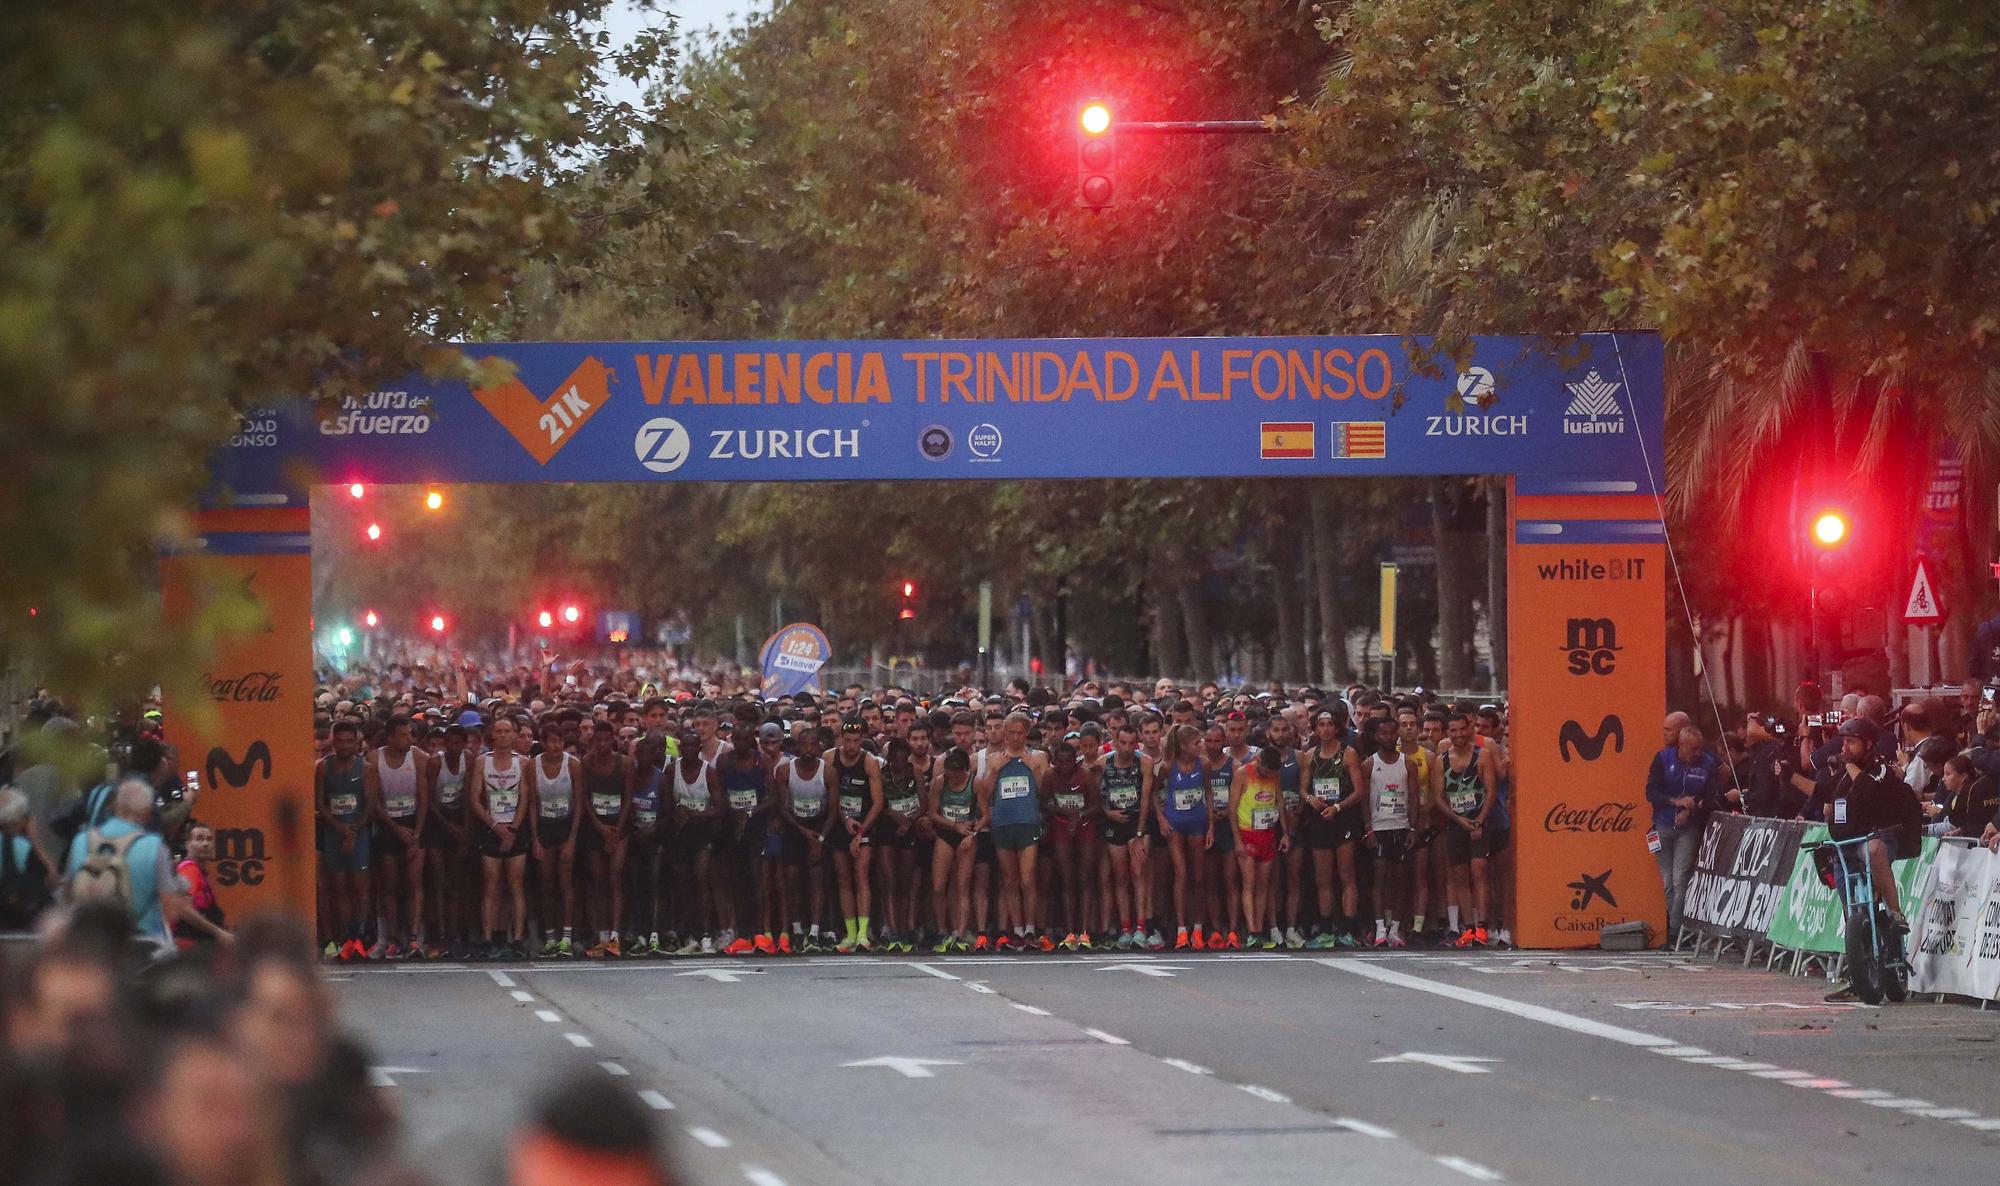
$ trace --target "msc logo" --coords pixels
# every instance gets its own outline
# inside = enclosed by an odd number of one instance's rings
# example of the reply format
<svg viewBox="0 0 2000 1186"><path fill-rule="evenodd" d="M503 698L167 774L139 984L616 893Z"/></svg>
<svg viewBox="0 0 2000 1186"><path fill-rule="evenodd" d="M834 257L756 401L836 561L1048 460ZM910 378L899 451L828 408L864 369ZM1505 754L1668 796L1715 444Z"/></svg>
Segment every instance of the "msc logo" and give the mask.
<svg viewBox="0 0 2000 1186"><path fill-rule="evenodd" d="M1616 909L1619 905L1607 885L1613 870L1607 870L1597 875L1581 873L1578 879L1569 883L1567 887L1576 892L1569 905L1572 910L1581 911L1589 908L1594 901L1602 901L1606 907Z"/></svg>
<svg viewBox="0 0 2000 1186"><path fill-rule="evenodd" d="M261 829L224 829L216 830L216 847L215 880L220 886L258 885L264 882L268 859L264 835Z"/></svg>
<svg viewBox="0 0 2000 1186"><path fill-rule="evenodd" d="M261 769L261 778L268 780L272 774L272 755L265 740L256 740L250 744L241 762L233 759L226 748L218 746L209 751L204 766L210 786L226 785L240 790L248 785L253 773Z"/></svg>
<svg viewBox="0 0 2000 1186"><path fill-rule="evenodd" d="M1573 675L1608 675L1614 672L1617 652L1622 649L1617 643L1616 624L1609 618L1571 618L1566 623L1567 641L1562 649L1568 653L1568 672Z"/></svg>
<svg viewBox="0 0 2000 1186"><path fill-rule="evenodd" d="M675 419L658 417L646 421L635 435L634 450L638 461L648 470L657 473L671 472L685 463L691 453L691 438L684 426Z"/></svg>
<svg viewBox="0 0 2000 1186"><path fill-rule="evenodd" d="M1596 761L1601 757L1609 740L1615 753L1623 753L1625 733L1621 718L1607 714L1602 720L1595 733L1585 733L1580 723L1574 720L1565 721L1559 732L1559 749L1562 760L1566 763L1578 757L1585 761Z"/></svg>

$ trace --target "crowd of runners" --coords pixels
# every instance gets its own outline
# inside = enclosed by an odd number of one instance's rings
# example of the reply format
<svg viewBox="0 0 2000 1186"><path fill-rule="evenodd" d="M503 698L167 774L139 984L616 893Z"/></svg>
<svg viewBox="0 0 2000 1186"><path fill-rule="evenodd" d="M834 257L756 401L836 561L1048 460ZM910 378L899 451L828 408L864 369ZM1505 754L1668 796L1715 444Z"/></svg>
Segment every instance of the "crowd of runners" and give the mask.
<svg viewBox="0 0 2000 1186"><path fill-rule="evenodd" d="M321 939L329 959L634 958L715 954L1307 948L1507 945L1498 889L1508 851L1505 708L1367 690L1177 688L1085 681L1065 693L1025 685L920 698L889 687L776 698L704 688L655 695L647 688L495 696L392 693L345 699L352 676L321 688L316 782Z"/></svg>

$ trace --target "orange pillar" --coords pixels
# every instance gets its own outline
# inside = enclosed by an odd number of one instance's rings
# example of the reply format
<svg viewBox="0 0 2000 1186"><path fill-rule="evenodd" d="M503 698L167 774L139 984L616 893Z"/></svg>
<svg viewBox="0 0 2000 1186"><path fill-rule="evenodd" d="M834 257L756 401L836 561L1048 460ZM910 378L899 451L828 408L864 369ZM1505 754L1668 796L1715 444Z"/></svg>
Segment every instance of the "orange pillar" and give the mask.
<svg viewBox="0 0 2000 1186"><path fill-rule="evenodd" d="M1509 698L1516 870L1511 928L1520 946L1549 948L1595 946L1602 925L1634 919L1648 920L1661 940L1665 929L1664 892L1646 840L1652 817L1643 792L1651 758L1661 747L1660 726L1665 714L1665 627L1666 557L1657 501L1643 495L1512 495L1510 478L1509 619Z"/></svg>
<svg viewBox="0 0 2000 1186"><path fill-rule="evenodd" d="M217 828L217 861L212 873L220 900L232 923L261 912L284 909L312 925L316 908L312 784L314 768L310 513L302 507L207 510L196 515L197 546L163 558L164 607L170 621L191 621L200 589L223 581L243 591L255 604L257 614L249 630L221 638L199 680L200 705L165 704L166 737L179 749L182 768L199 772L200 790L193 817Z"/></svg>

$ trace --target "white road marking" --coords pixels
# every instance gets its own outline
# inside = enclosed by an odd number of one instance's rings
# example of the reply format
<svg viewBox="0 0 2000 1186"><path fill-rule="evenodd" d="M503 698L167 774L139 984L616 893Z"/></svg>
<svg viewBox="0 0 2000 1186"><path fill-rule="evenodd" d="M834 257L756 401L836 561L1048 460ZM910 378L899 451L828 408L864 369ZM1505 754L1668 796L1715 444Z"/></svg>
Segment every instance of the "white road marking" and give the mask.
<svg viewBox="0 0 2000 1186"><path fill-rule="evenodd" d="M1375 1064L1396 1063L1407 1063L1428 1065L1462 1074L1486 1074L1491 1073L1487 1068L1478 1064L1500 1061L1489 1057L1444 1055L1418 1052L1406 1052L1398 1055L1372 1059Z"/></svg>
<svg viewBox="0 0 2000 1186"><path fill-rule="evenodd" d="M550 1010L538 1010L535 1015L542 1021L546 1023L559 1023L562 1019L560 1014Z"/></svg>
<svg viewBox="0 0 2000 1186"><path fill-rule="evenodd" d="M1930 1101L1920 1099L1903 1097L1873 1100L1866 1101L1872 1106L1888 1109L1901 1110L1912 1110L1938 1106Z"/></svg>
<svg viewBox="0 0 2000 1186"><path fill-rule="evenodd" d="M934 1078L935 1074L929 1068L933 1066L959 1066L964 1064L957 1061L898 1056L879 1056L879 1057L840 1064L843 1068L868 1068L881 1067L895 1070L905 1078L918 1079Z"/></svg>
<svg viewBox="0 0 2000 1186"><path fill-rule="evenodd" d="M717 983L740 983L743 977L765 974L761 969L733 968L701 968L673 973L678 977L706 977Z"/></svg>
<svg viewBox="0 0 2000 1186"><path fill-rule="evenodd" d="M1160 1060L1166 1065L1197 1075L1209 1075L1213 1073L1210 1069L1189 1061L1177 1058L1164 1058Z"/></svg>
<svg viewBox="0 0 2000 1186"><path fill-rule="evenodd" d="M1912 1114L1934 1119L1953 1120L1960 1120L1977 1115L1970 1110L1958 1108L1936 1107L1919 1110L1912 1110Z"/></svg>
<svg viewBox="0 0 2000 1186"><path fill-rule="evenodd" d="M1811 1078L1810 1074L1806 1072L1786 1069L1774 1069L1753 1072L1753 1076L1768 1079L1790 1081Z"/></svg>
<svg viewBox="0 0 2000 1186"><path fill-rule="evenodd" d="M966 986L975 992L990 995L994 995L996 991L982 982L968 982Z"/></svg>
<svg viewBox="0 0 2000 1186"><path fill-rule="evenodd" d="M1360 1134L1380 1139L1393 1139L1396 1134L1390 1130L1352 1117L1338 1117L1334 1119L1335 1124Z"/></svg>
<svg viewBox="0 0 2000 1186"><path fill-rule="evenodd" d="M629 1076L629 1071L620 1064L613 1061L603 1061L598 1064L607 1074L616 1077L622 1077Z"/></svg>
<svg viewBox="0 0 2000 1186"><path fill-rule="evenodd" d="M1787 1084L1795 1087L1819 1090L1829 1090L1849 1087L1845 1081L1828 1078L1786 1079Z"/></svg>
<svg viewBox="0 0 2000 1186"><path fill-rule="evenodd" d="M918 962L910 964L909 966L934 977L950 981L956 981L961 979L960 977L940 969L930 964Z"/></svg>
<svg viewBox="0 0 2000 1186"><path fill-rule="evenodd" d="M535 998L532 993L522 990L516 989L511 992L512 998L518 1002L525 1003L533 1002Z"/></svg>
<svg viewBox="0 0 2000 1186"><path fill-rule="evenodd" d="M1757 1065L1731 1056L1719 1055L1709 1055L1687 1058L1683 1060L1691 1064L1712 1066L1724 1069L1741 1070Z"/></svg>
<svg viewBox="0 0 2000 1186"><path fill-rule="evenodd" d="M1290 1104L1292 1101L1290 1097L1271 1089L1252 1084L1238 1084L1239 1089L1258 1098L1271 1102L1281 1104Z"/></svg>
<svg viewBox="0 0 2000 1186"><path fill-rule="evenodd" d="M1051 1016L1049 1011L1032 1005L1010 1002L1011 1005L1018 1010L1037 1016Z"/></svg>
<svg viewBox="0 0 2000 1186"><path fill-rule="evenodd" d="M2000 1132L2000 1119L1976 1118L1958 1120L1957 1123L1983 1132Z"/></svg>
<svg viewBox="0 0 2000 1186"><path fill-rule="evenodd" d="M787 1186L783 1178L765 1168L747 1165L741 1167L747 1180L755 1186Z"/></svg>
<svg viewBox="0 0 2000 1186"><path fill-rule="evenodd" d="M661 1093L656 1090L641 1090L637 1094L642 1101L655 1110L674 1110L675 1105Z"/></svg>
<svg viewBox="0 0 2000 1186"><path fill-rule="evenodd" d="M1630 1046L1650 1048L1677 1044L1666 1038L1600 1022L1541 1006L1533 1005L1439 981L1431 980L1351 959L1319 959L1319 963L1335 969L1381 982L1425 992L1579 1033L1607 1039Z"/></svg>
<svg viewBox="0 0 2000 1186"><path fill-rule="evenodd" d="M1131 1045L1129 1041L1098 1029L1086 1028L1083 1032L1100 1041L1109 1044L1123 1046Z"/></svg>
<svg viewBox="0 0 2000 1186"><path fill-rule="evenodd" d="M1125 971L1138 973L1149 977L1162 978L1174 978L1177 972L1188 970L1182 965L1152 964L1127 962L1121 962L1102 965L1098 971Z"/></svg>
<svg viewBox="0 0 2000 1186"><path fill-rule="evenodd" d="M1486 1181L1504 1181L1502 1174L1478 1163L1456 1156L1441 1156L1436 1158L1439 1163L1477 1180Z"/></svg>
<svg viewBox="0 0 2000 1186"><path fill-rule="evenodd" d="M586 1036L578 1033L568 1032L564 1036L572 1045L581 1048L591 1048L594 1044L592 1040Z"/></svg>
<svg viewBox="0 0 2000 1186"><path fill-rule="evenodd" d="M495 970L489 970L488 974L499 987L512 988L516 983L507 973Z"/></svg>
<svg viewBox="0 0 2000 1186"><path fill-rule="evenodd" d="M710 1148L721 1149L731 1147L732 1143L728 1138L710 1128L694 1126L686 1129L689 1135L702 1144Z"/></svg>
<svg viewBox="0 0 2000 1186"><path fill-rule="evenodd" d="M1778 1069L1774 1064L1751 1062L1744 1062L1732 1068L1739 1071L1749 1073L1759 1073Z"/></svg>
<svg viewBox="0 0 2000 1186"><path fill-rule="evenodd" d="M370 1086L377 1087L391 1088L399 1086L393 1076L427 1073L424 1069L393 1066L369 1066L368 1073Z"/></svg>
<svg viewBox="0 0 2000 1186"><path fill-rule="evenodd" d="M1652 1052L1662 1055L1685 1058L1706 1055L1710 1052L1702 1048L1694 1046L1677 1046L1653 1047Z"/></svg>
<svg viewBox="0 0 2000 1186"><path fill-rule="evenodd" d="M1832 1090L1827 1093L1833 1097L1854 1100L1870 1100L1891 1098L1891 1093L1872 1089L1852 1088L1854 1089Z"/></svg>

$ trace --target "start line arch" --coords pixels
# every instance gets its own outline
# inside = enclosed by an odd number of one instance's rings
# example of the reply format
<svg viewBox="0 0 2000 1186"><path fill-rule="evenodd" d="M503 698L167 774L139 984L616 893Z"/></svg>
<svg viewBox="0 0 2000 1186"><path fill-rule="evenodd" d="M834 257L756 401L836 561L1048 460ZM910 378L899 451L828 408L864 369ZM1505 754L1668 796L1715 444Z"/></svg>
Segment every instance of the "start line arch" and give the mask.
<svg viewBox="0 0 2000 1186"><path fill-rule="evenodd" d="M164 560L168 612L185 612L196 592L191 558L232 575L262 606L260 628L223 641L202 683L212 704L204 722L170 710L175 743L206 780L201 813L220 827L219 876L238 908L313 910L310 495L315 484L1354 476L1506 475L1510 494L1509 666L1517 869L1509 913L1518 942L1531 947L1592 946L1602 925L1639 918L1664 931L1663 891L1645 839L1651 822L1643 788L1665 699L1665 538L1661 515L1664 359L1657 335L1615 332L1562 340L1477 336L1460 363L1434 353L1432 341L1387 336L1033 340L554 343L465 345L468 356L502 362L490 387L412 378L322 416L302 402L256 411L212 461L215 489L198 517L198 546Z"/></svg>

